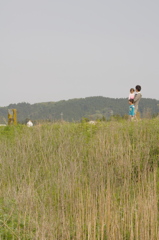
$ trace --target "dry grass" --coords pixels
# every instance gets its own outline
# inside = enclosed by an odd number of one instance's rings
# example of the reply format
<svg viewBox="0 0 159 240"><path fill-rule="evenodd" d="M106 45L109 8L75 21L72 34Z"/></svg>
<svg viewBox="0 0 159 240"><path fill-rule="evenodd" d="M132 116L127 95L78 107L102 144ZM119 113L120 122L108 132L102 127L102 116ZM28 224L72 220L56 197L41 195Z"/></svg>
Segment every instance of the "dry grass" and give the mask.
<svg viewBox="0 0 159 240"><path fill-rule="evenodd" d="M23 127L15 128L10 128L6 127L0 130L0 228L0 239L41 240L134 240L155 240L159 239L158 217L159 177L159 122L156 120L145 120L137 122L117 122L99 123L95 125L91 125L86 123L78 124L56 124L30 128Z"/></svg>

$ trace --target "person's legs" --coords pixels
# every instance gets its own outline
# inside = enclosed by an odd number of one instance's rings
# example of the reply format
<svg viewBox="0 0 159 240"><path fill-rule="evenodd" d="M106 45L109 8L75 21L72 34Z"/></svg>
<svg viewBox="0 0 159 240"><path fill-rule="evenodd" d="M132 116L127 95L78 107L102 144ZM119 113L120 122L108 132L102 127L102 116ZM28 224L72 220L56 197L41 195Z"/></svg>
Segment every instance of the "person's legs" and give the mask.
<svg viewBox="0 0 159 240"><path fill-rule="evenodd" d="M135 106L135 115L136 115L138 110L138 106Z"/></svg>
<svg viewBox="0 0 159 240"><path fill-rule="evenodd" d="M129 115L128 120L129 121L133 121L135 116Z"/></svg>
<svg viewBox="0 0 159 240"><path fill-rule="evenodd" d="M134 121L134 117L136 116L132 116L131 119L131 121Z"/></svg>

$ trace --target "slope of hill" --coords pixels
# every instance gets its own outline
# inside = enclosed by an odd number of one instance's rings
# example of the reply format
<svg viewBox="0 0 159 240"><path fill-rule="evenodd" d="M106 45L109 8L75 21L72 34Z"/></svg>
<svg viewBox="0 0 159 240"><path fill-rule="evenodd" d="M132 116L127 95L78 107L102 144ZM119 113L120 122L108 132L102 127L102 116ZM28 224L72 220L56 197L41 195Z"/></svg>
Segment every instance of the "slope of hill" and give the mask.
<svg viewBox="0 0 159 240"><path fill-rule="evenodd" d="M66 121L80 121L84 117L91 119L95 119L100 118L103 116L108 119L112 115L118 115L122 116L128 113L128 102L126 98L120 98L116 99L99 96L95 97L90 97L77 99L63 100L56 102L50 102L31 104L25 102L16 104L11 104L7 107L0 107L0 122L3 123L5 118L7 120L8 109L16 108L18 115L18 122L24 122L28 117L32 120L47 120L54 121L62 119ZM139 110L142 116L149 114L158 114L158 109L159 100L142 98L139 105Z"/></svg>

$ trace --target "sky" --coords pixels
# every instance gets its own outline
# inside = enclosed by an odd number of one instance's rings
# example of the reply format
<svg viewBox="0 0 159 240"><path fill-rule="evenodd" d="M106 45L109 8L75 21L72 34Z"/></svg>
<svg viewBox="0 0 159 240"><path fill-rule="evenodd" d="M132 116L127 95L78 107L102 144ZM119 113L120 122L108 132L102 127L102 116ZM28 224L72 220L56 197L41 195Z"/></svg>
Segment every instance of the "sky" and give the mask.
<svg viewBox="0 0 159 240"><path fill-rule="evenodd" d="M0 93L0 107L7 106L12 103L26 102L31 104L43 102L48 102L95 96L100 96L114 98L127 98L129 94L129 90L137 85L141 85L142 89L141 91L144 98L151 98L159 100L159 0L108 0L45 0L29 0L25 1L19 0L0 0L0 80L1 84Z"/></svg>

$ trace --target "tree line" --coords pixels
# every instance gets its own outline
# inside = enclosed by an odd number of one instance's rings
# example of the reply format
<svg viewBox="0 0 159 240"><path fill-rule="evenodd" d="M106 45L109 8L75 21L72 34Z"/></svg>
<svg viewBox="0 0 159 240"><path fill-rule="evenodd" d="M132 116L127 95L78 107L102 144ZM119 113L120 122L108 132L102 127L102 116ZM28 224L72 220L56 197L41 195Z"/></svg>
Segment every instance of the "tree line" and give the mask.
<svg viewBox="0 0 159 240"><path fill-rule="evenodd" d="M62 120L70 122L77 121L81 121L82 118L86 118L91 120L102 119L108 120L113 116L118 116L123 117L128 114L128 100L125 98L110 98L99 96L95 97L91 97L81 98L77 99L63 100L56 102L50 102L38 103L32 104L24 102L16 104L11 104L6 107L0 107L0 123L3 123L7 121L8 109L17 109L18 119L18 123L25 123L29 118L33 121L57 121ZM139 104L139 108L140 116L144 118L149 117L157 116L159 109L159 100L146 98L142 98Z"/></svg>

